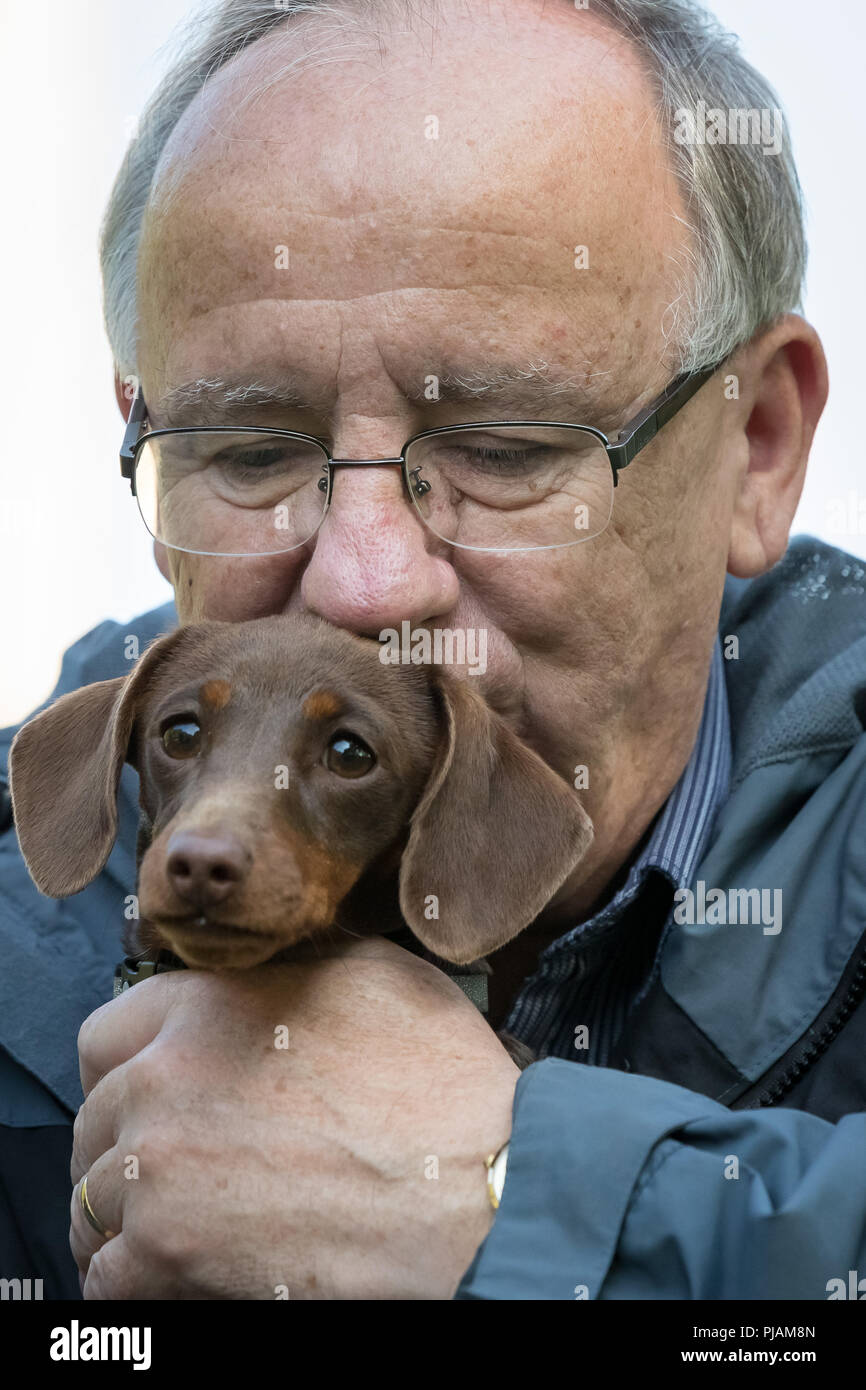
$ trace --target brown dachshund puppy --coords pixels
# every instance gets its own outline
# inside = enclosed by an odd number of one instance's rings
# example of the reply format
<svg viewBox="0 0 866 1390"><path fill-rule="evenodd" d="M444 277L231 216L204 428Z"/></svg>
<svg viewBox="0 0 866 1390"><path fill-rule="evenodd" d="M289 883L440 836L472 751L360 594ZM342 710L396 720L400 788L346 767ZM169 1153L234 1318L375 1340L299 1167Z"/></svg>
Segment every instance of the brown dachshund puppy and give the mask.
<svg viewBox="0 0 866 1390"><path fill-rule="evenodd" d="M10 753L11 794L20 848L38 889L60 898L79 892L102 870L117 834L116 791L124 760L138 770L140 786L139 921L125 944L130 955L166 947L189 966L212 969L249 968L327 930L386 933L406 924L430 956L461 965L475 962L508 942L533 920L586 853L592 827L573 790L518 738L475 690L441 666L384 665L378 644L309 617L279 616L241 623L207 622L178 629L152 643L127 676L97 683L63 696L19 730Z"/></svg>

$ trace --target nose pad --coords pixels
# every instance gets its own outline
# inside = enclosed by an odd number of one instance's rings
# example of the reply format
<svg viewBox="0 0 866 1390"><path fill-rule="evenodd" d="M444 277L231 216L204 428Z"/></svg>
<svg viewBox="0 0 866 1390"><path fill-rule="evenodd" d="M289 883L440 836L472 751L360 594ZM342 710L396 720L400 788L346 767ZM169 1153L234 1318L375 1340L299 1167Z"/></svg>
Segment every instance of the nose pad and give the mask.
<svg viewBox="0 0 866 1390"><path fill-rule="evenodd" d="M252 858L237 838L229 835L212 835L191 831L173 834L167 848L166 871L171 886L181 898L201 908L217 905L227 899L246 876Z"/></svg>

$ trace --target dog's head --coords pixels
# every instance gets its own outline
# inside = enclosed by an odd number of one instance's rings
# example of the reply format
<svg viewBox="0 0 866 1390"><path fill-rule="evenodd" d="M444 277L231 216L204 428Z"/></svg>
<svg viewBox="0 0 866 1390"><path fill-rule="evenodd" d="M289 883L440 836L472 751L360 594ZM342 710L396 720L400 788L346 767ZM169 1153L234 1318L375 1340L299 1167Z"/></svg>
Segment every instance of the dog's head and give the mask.
<svg viewBox="0 0 866 1390"><path fill-rule="evenodd" d="M399 908L415 935L432 953L458 964L471 962L505 944L534 919L582 858L592 838L591 824L571 788L516 736L475 690L444 668L384 665L378 644L307 617L273 617L242 623L207 622L179 629L153 642L128 676L94 684L62 697L18 731L10 753L11 792L19 843L29 870L41 892L60 898L81 891L102 870L117 833L116 791L124 760L136 768L150 843L140 863L139 911L160 940L191 966L248 968L329 926L368 873L399 873Z"/></svg>

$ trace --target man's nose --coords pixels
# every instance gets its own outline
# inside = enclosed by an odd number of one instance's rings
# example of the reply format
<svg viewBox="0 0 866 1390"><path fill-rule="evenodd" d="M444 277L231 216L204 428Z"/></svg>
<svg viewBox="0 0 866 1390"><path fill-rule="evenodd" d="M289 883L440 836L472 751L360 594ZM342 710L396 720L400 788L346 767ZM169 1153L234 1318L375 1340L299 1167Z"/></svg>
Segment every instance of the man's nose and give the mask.
<svg viewBox="0 0 866 1390"><path fill-rule="evenodd" d="M408 496L400 465L335 467L330 510L316 538L314 552L303 576L301 590L305 607L335 625L373 637L386 627L398 627L403 620L422 622L450 611L456 603L459 585L455 571L443 553L445 548L423 524Z"/></svg>

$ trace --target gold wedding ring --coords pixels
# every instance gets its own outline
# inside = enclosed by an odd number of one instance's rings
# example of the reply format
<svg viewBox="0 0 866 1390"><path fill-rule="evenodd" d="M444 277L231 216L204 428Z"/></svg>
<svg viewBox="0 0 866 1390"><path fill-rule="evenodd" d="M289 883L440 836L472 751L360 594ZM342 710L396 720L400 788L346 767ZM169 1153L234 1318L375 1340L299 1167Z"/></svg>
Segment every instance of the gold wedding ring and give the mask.
<svg viewBox="0 0 866 1390"><path fill-rule="evenodd" d="M93 1229L103 1238L107 1240L114 1238L117 1233L108 1230L99 1220L91 1208L87 1195L87 1177L85 1176L82 1181L80 1192L80 1204L85 1217Z"/></svg>

